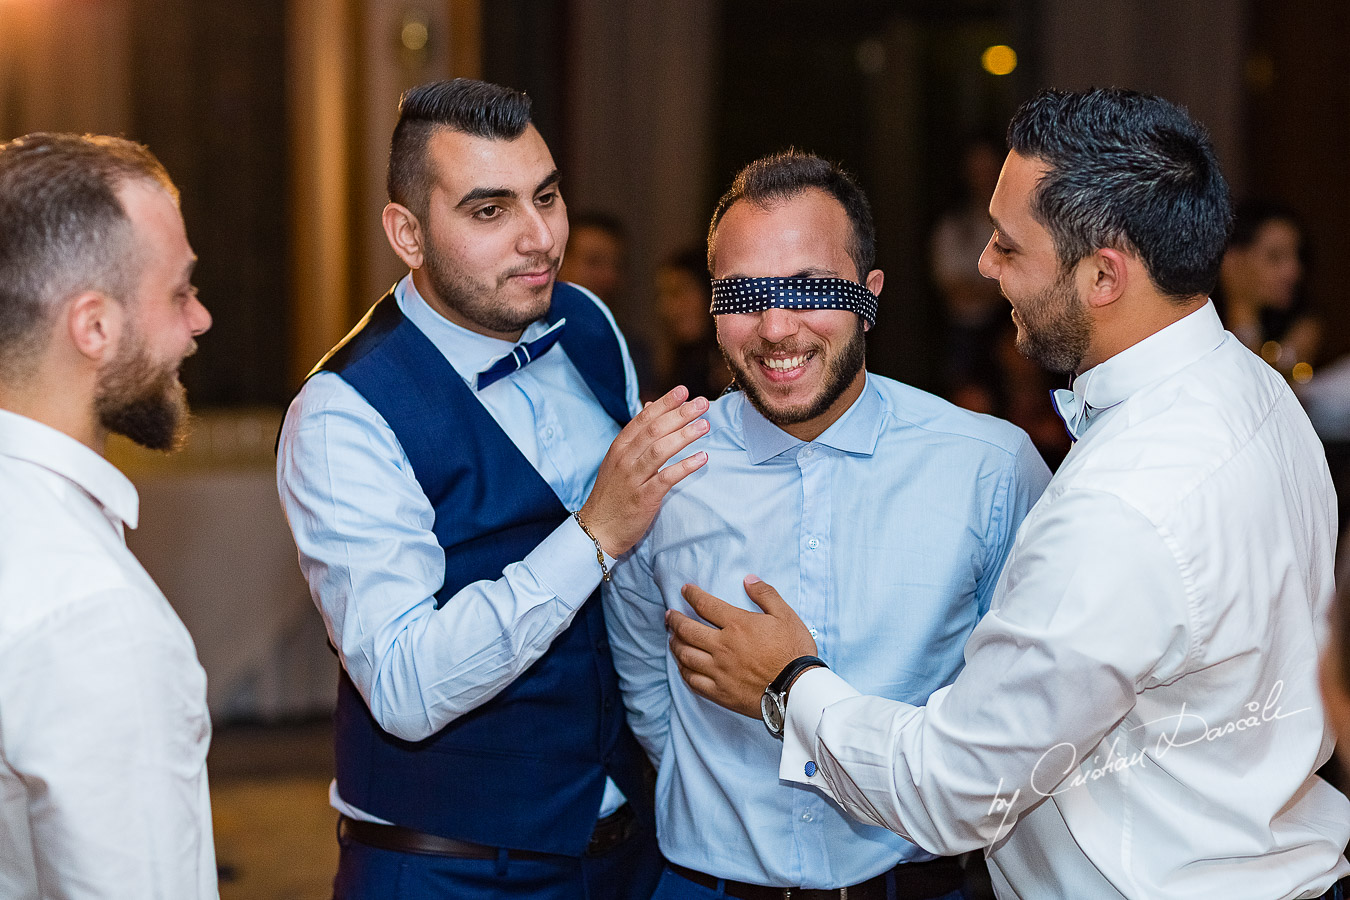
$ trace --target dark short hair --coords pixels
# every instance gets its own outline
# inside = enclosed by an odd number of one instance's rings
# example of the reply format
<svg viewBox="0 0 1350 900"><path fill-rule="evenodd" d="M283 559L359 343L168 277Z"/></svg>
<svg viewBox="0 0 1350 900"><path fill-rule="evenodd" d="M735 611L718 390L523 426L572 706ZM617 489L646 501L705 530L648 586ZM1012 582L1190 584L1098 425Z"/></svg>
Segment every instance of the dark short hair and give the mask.
<svg viewBox="0 0 1350 900"><path fill-rule="evenodd" d="M1032 197L1033 215L1051 233L1061 265L1068 268L1100 247L1130 251L1139 256L1158 291L1178 301L1211 292L1216 281L1231 222L1231 198L1206 131L1182 108L1159 97L1119 89L1099 89L1082 92L1043 91L1019 108L1007 130L1010 150L1043 163L1047 168Z"/></svg>
<svg viewBox="0 0 1350 900"><path fill-rule="evenodd" d="M132 226L117 192L128 182L143 181L159 186L177 200L178 193L165 169L146 147L119 137L37 132L0 145L0 376L15 377L17 366L43 346L46 328L61 302L85 290L98 290L122 302L132 297L141 268Z"/></svg>
<svg viewBox="0 0 1350 900"><path fill-rule="evenodd" d="M708 231L707 264L710 271L713 267L715 234L721 220L732 205L741 199L763 208L795 198L809 189L819 189L836 199L844 209L852 225L850 253L858 270L859 281L863 281L874 266L876 240L871 208L866 196L853 177L838 165L811 154L791 149L761 158L746 166L737 174L731 186L717 203Z"/></svg>
<svg viewBox="0 0 1350 900"><path fill-rule="evenodd" d="M531 123L531 100L525 93L495 84L464 78L422 84L406 91L400 99L399 116L391 142L387 179L388 199L409 208L420 219L425 217L433 174L429 170L426 148L429 138L437 129L446 128L478 137L496 140L512 140L520 136Z"/></svg>

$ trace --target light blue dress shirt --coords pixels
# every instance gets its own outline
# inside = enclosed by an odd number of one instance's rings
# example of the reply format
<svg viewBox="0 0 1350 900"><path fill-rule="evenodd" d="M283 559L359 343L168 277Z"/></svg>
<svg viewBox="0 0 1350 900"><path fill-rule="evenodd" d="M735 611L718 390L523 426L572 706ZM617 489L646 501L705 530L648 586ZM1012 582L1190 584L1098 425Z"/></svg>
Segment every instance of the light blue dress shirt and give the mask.
<svg viewBox="0 0 1350 900"><path fill-rule="evenodd" d="M444 583L444 553L432 531L435 514L391 428L363 397L337 374L322 372L309 379L290 407L282 429L278 455L278 488L310 589L346 670L382 728L406 740L422 740L495 696L543 654L598 585L601 573L591 541L570 517L520 562L507 566L501 578L467 585L436 610L434 596ZM602 458L620 429L601 407L560 345L475 395L569 510L580 508L592 488ZM516 344L468 331L434 312L407 277L394 290L399 308L434 344L472 391L479 372L510 351ZM624 361L629 411L640 410L636 379L625 342L615 326ZM611 812L622 804L622 795L610 781L600 814ZM379 820L342 802L334 786L330 792L335 809L358 818ZM534 340L549 328L543 321L528 325L521 340ZM590 294L612 324L609 311Z"/></svg>
<svg viewBox="0 0 1350 900"><path fill-rule="evenodd" d="M614 656L632 728L658 768L657 801L659 841L668 860L715 876L764 885L833 888L859 883L901 862L933 858L892 832L859 823L811 788L778 781L779 742L757 721L732 713L690 692L669 653L663 615L668 608L694 615L679 593L690 582L739 607L757 609L744 593L742 577L753 572L775 587L810 628L824 661L869 692L921 705L933 691L952 682L962 665L964 644L988 603L1019 524L1047 484L1050 473L1024 433L1005 421L964 411L938 398L886 378L870 375L860 399L814 442L803 443L765 420L739 392L722 398L709 409L710 432L685 452L707 451L710 461L673 489L648 534L619 564L604 594Z"/></svg>

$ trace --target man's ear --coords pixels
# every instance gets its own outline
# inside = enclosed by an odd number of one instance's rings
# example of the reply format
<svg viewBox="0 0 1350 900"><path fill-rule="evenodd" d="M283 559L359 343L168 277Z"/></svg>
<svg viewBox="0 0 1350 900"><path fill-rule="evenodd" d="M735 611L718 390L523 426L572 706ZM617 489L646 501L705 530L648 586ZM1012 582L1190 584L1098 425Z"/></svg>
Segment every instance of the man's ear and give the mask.
<svg viewBox="0 0 1350 900"><path fill-rule="evenodd" d="M72 345L82 355L92 362L100 364L114 356L124 331L127 312L123 304L98 291L84 291L68 301L62 320Z"/></svg>
<svg viewBox="0 0 1350 900"><path fill-rule="evenodd" d="M865 285L872 294L879 297L884 283L884 274L882 270L878 269L874 269L869 272L865 281ZM872 325L864 320L864 331L869 331Z"/></svg>
<svg viewBox="0 0 1350 900"><path fill-rule="evenodd" d="M1100 248L1083 260L1079 266L1080 277L1086 277L1085 296L1090 307L1104 307L1116 301L1123 295L1129 284L1131 277L1129 260L1121 251L1111 248Z"/></svg>
<svg viewBox="0 0 1350 900"><path fill-rule="evenodd" d="M419 269L423 264L424 258L423 243L424 237L422 227L417 217L407 207L390 201L382 212L382 223L388 242L399 257L410 269Z"/></svg>

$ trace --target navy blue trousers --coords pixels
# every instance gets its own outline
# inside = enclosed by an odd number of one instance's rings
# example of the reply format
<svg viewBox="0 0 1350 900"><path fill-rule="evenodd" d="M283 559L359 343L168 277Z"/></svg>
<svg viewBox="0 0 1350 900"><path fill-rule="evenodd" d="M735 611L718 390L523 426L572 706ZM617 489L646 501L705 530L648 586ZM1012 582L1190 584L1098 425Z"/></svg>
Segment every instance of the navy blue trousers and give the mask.
<svg viewBox="0 0 1350 900"><path fill-rule="evenodd" d="M345 838L340 840L340 861L334 884L334 900L504 900L508 898L531 898L535 900L649 900L664 866L651 827L638 826L628 840L600 857L560 857L543 860L513 860L505 850L498 860L457 859L376 849Z"/></svg>

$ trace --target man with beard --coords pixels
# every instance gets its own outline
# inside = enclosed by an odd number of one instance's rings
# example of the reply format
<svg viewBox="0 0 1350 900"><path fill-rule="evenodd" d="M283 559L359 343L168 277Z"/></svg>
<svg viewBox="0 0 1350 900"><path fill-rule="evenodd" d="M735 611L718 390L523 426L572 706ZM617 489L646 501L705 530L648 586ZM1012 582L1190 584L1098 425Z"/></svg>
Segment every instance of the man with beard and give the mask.
<svg viewBox="0 0 1350 900"><path fill-rule="evenodd" d="M1020 429L864 370L864 333L874 323L884 273L874 268L874 233L867 197L846 173L820 158L792 151L750 163L719 202L709 230L708 255L718 342L741 390L718 399L708 412L709 434L689 449L708 454L709 465L673 489L649 531L620 564L604 594L616 666L633 730L658 768L657 809L661 848L670 863L656 897L785 897L784 889L845 891L849 897L957 898L963 874L956 860L939 859L885 829L854 824L838 806L808 789L778 782L778 719L769 713L770 732L694 695L682 682L666 647L666 610L687 610L679 591L690 580L730 594L747 571L789 586L788 599L810 625L821 656L877 693L918 704L957 675L963 643L986 608L1018 525L1049 479L1046 467Z"/></svg>
<svg viewBox="0 0 1350 900"><path fill-rule="evenodd" d="M1331 589L1336 507L1323 453L1303 411L1282 379L1223 329L1210 301L1230 221L1230 196L1207 137L1183 110L1159 98L1114 89L1083 93L1043 92L1021 108L1009 128L1010 151L989 208L995 229L979 265L1011 302L1021 351L1076 377L1055 400L1076 443L1019 533L989 613L969 637L962 674L923 707L882 697L849 675L811 663L787 667L799 680L774 694L788 705L780 777L816 787L862 822L888 827L935 853L985 848L999 897L1300 898L1344 896L1350 802L1313 774L1333 749L1317 695L1316 648ZM673 616L675 654L693 689L750 716L767 685L794 657L815 655L814 638L771 588L761 582L746 588L767 615L743 612L690 587L691 607L716 628Z"/></svg>
<svg viewBox="0 0 1350 900"><path fill-rule="evenodd" d="M708 402L678 389L641 409L626 346L606 307L588 291L554 281L569 229L557 169L531 118L527 96L495 85L459 79L422 85L404 95L392 141L383 225L392 248L411 270L318 367L289 409L280 439L278 484L306 576L343 668L336 714L336 777L330 800L341 815L337 898L420 897L647 897L659 872L639 749L624 722L597 589L615 561L645 530L669 487L703 463L701 454L661 467L707 428L698 418Z"/></svg>
<svg viewBox="0 0 1350 900"><path fill-rule="evenodd" d="M177 371L211 321L190 281L195 262L170 178L148 149L120 138L34 133L0 147L0 555L0 896L22 900L53 896L215 898L217 891L206 763L210 732L203 672L190 637L158 588L124 545L124 529L137 525L137 492L103 456L107 436L118 432L152 449L172 450L181 436L187 409Z"/></svg>

